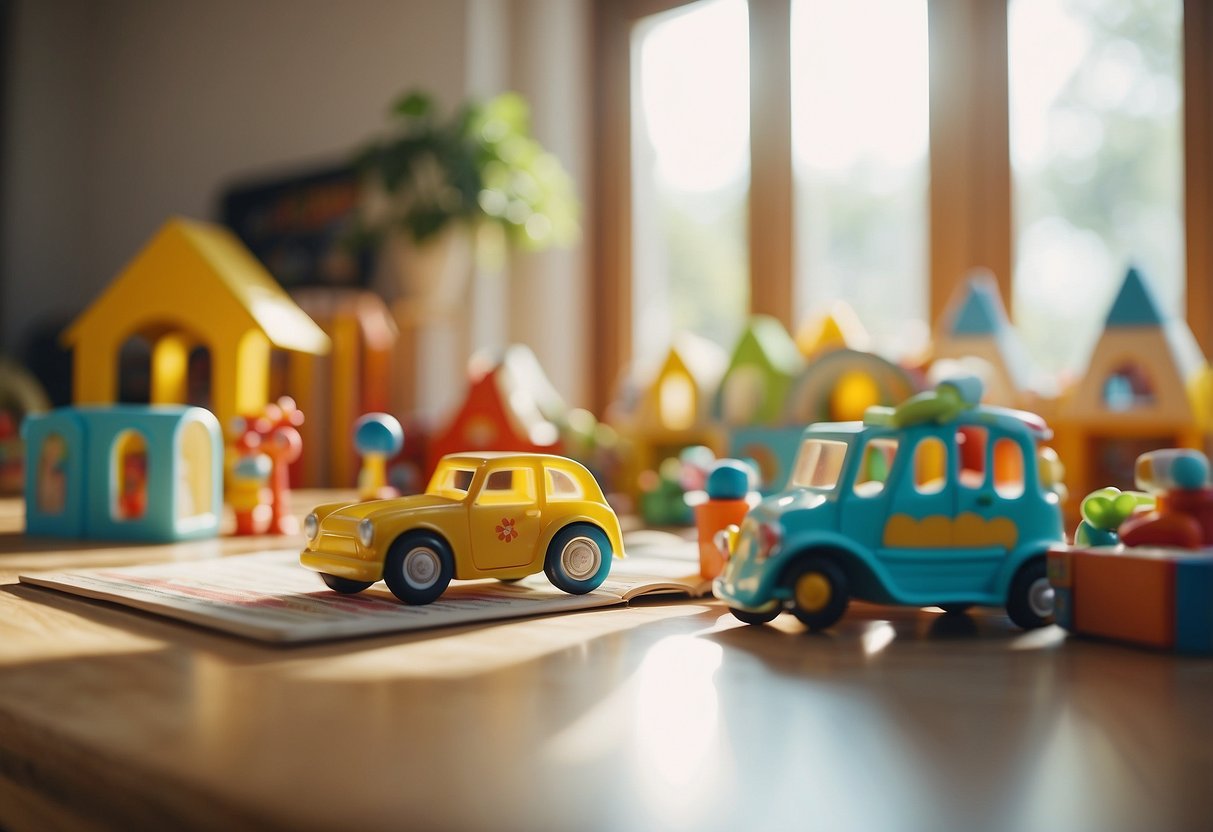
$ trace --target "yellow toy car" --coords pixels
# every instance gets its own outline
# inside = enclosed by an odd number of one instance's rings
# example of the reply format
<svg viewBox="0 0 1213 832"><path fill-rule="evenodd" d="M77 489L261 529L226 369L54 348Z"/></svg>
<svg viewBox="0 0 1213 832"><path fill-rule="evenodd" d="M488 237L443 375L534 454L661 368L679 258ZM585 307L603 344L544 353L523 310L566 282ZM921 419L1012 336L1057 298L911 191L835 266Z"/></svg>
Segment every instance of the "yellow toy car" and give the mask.
<svg viewBox="0 0 1213 832"><path fill-rule="evenodd" d="M370 502L325 504L316 508L305 520L304 529L309 543L301 555L301 565L320 573L327 586L341 593L358 593L382 578L395 596L407 604L429 604L443 594L451 579L495 578L510 582L543 570L555 587L572 594L585 594L597 588L609 574L612 555L623 556L620 524L591 473L578 462L558 456L528 453L469 453L446 455L440 461L424 494Z"/></svg>

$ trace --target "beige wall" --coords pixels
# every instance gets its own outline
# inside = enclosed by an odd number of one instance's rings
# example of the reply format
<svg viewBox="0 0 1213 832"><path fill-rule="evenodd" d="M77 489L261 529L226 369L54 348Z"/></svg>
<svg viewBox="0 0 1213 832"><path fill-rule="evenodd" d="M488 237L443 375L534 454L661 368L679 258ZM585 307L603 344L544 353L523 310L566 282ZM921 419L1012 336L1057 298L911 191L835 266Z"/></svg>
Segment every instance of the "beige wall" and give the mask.
<svg viewBox="0 0 1213 832"><path fill-rule="evenodd" d="M383 123L385 103L410 86L431 89L442 101L454 102L471 90L484 93L512 87L516 76L533 103L537 136L564 159L584 187L585 74L579 62L570 70L550 64L584 56L586 2L495 0L359 0L342 3L313 0L218 0L162 3L139 0L17 0L11 27L0 227L0 346L12 349L32 322L50 314L71 314L84 306L170 213L213 218L221 188L233 179L341 157ZM562 336L535 331L534 320L579 320L586 272L579 251L532 258L518 266L523 295L510 283L510 297L531 297L546 307L511 302L509 319L495 318L502 305L478 303L477 319L488 317L473 347L529 335L558 387L575 401L584 400L584 347L569 349ZM525 47L529 54L520 60L511 51Z"/></svg>

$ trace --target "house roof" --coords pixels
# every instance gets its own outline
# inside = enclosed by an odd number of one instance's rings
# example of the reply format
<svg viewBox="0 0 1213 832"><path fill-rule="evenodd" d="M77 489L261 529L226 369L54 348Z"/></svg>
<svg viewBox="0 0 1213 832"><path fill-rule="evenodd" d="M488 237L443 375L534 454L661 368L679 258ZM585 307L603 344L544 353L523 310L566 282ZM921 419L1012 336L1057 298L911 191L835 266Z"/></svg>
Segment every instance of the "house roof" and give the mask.
<svg viewBox="0 0 1213 832"><path fill-rule="evenodd" d="M681 332L675 336L666 357L654 382L658 380L670 369L680 366L686 369L699 387L702 394L714 392L722 377L727 363L725 354L719 346L703 337L687 332Z"/></svg>
<svg viewBox="0 0 1213 832"><path fill-rule="evenodd" d="M739 364L760 360L777 372L790 376L799 372L805 362L790 335L778 319L765 315L753 315L749 321L732 354L726 374Z"/></svg>
<svg viewBox="0 0 1213 832"><path fill-rule="evenodd" d="M567 412L567 405L546 375L533 351L525 345L513 344L498 352L483 352L473 356L468 367L473 386L489 385L500 402L505 417L513 433L537 445L550 445L559 439L559 427Z"/></svg>
<svg viewBox="0 0 1213 832"><path fill-rule="evenodd" d="M1136 326L1163 326L1164 319L1155 296L1139 271L1134 267L1130 267L1126 273L1124 280L1106 318L1105 327L1110 328Z"/></svg>
<svg viewBox="0 0 1213 832"><path fill-rule="evenodd" d="M345 287L310 287L292 292L293 297L304 312L314 319L324 323L340 316L347 316L356 321L360 333L368 348L379 350L387 350L393 347L399 336L398 327L390 311L381 296L372 291Z"/></svg>
<svg viewBox="0 0 1213 832"><path fill-rule="evenodd" d="M827 313L807 319L796 332L794 342L804 357L811 359L831 350L843 348L863 351L867 349L870 341L869 335L851 306L844 301L839 300L835 302Z"/></svg>
<svg viewBox="0 0 1213 832"><path fill-rule="evenodd" d="M995 278L987 269L977 269L970 273L963 284L958 287L939 323L935 347L936 359L950 359L977 354L981 343L987 343L992 353L982 353L981 357L999 362L1016 391L1028 391L1041 387L1032 361L1014 326L1010 322Z"/></svg>
<svg viewBox="0 0 1213 832"><path fill-rule="evenodd" d="M950 323L950 332L954 335L994 336L1010 325L995 282L988 273L974 274L965 284L965 293L959 307Z"/></svg>
<svg viewBox="0 0 1213 832"><path fill-rule="evenodd" d="M268 272L231 232L216 225L178 218L170 219L99 296L68 328L62 338L67 345L75 345L84 333L145 320L149 323L187 319L200 299L213 300L227 319L223 326L243 317L246 324L257 328L278 348L316 354L328 352L329 338L291 299ZM198 330L206 330L214 311L199 312Z"/></svg>

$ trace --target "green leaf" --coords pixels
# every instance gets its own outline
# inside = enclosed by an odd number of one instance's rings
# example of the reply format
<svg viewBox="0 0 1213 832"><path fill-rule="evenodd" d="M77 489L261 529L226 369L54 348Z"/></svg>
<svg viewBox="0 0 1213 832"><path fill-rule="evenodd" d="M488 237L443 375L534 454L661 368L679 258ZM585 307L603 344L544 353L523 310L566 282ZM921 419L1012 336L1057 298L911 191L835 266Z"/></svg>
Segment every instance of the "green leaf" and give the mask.
<svg viewBox="0 0 1213 832"><path fill-rule="evenodd" d="M392 107L392 113L406 118L417 119L428 117L435 109L434 102L428 94L416 91L412 91L399 98Z"/></svg>

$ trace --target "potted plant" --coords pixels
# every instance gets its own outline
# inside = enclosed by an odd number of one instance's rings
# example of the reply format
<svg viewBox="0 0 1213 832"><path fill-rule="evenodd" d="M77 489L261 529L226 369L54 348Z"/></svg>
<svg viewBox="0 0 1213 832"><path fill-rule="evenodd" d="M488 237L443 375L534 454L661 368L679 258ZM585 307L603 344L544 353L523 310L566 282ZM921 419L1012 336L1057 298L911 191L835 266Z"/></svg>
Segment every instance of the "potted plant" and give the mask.
<svg viewBox="0 0 1213 832"><path fill-rule="evenodd" d="M378 246L401 283L402 294L432 313L461 301L471 262L471 231L496 229L507 245L528 251L569 243L577 237L579 208L571 179L558 160L530 135L528 106L522 96L508 92L484 102L471 101L445 118L429 94L411 91L392 105L389 132L367 145L357 160L368 181L359 230L361 243Z"/></svg>

